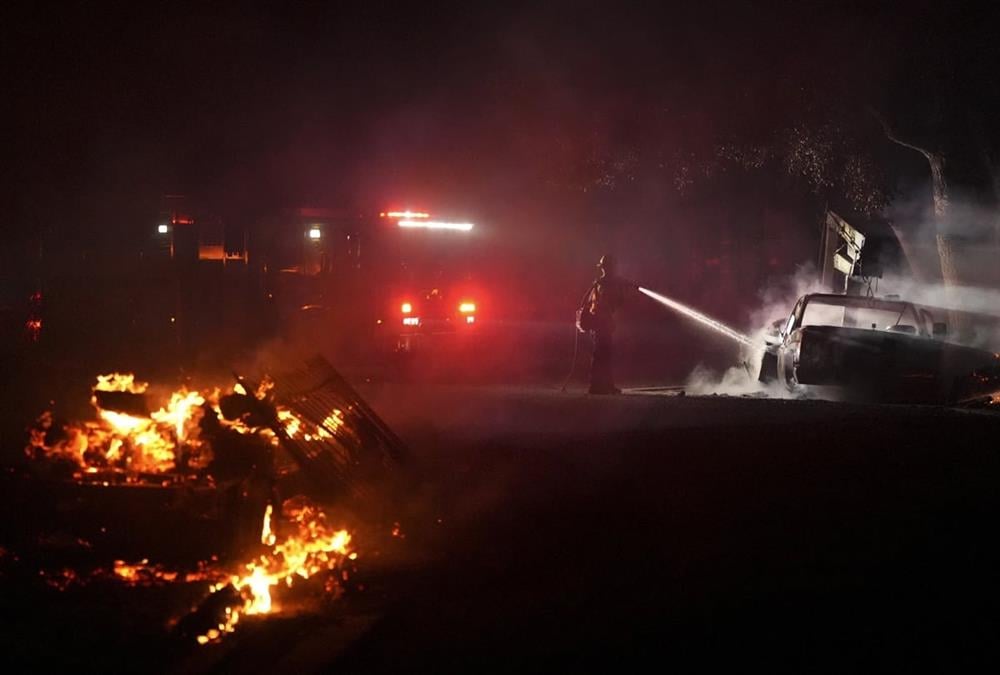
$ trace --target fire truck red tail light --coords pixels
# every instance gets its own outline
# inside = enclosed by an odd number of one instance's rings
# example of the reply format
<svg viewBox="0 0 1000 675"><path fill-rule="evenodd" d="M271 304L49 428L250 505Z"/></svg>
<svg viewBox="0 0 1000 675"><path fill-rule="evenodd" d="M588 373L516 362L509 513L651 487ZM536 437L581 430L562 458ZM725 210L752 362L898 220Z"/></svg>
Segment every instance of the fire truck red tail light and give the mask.
<svg viewBox="0 0 1000 675"><path fill-rule="evenodd" d="M412 303L407 302L401 303L401 313L407 315L412 313L413 309Z"/></svg>
<svg viewBox="0 0 1000 675"><path fill-rule="evenodd" d="M475 313L476 309L475 303L471 302L462 302L459 306L459 311L464 314L471 314Z"/></svg>

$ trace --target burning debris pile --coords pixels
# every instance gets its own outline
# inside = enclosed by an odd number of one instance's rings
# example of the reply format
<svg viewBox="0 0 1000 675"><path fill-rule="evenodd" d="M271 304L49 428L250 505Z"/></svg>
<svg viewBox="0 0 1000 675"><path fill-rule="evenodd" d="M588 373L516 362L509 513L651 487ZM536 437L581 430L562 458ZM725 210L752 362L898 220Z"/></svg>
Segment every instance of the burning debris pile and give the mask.
<svg viewBox="0 0 1000 675"><path fill-rule="evenodd" d="M136 381L132 374L113 374L98 376L91 401L99 415L97 420L78 423L57 423L51 411L44 412L29 431L29 444L25 451L30 459L61 464L73 469L74 477L80 479L86 474L119 474L127 479L147 474L170 474L189 466L194 471L206 468L211 459L201 441L198 425L206 400L200 393L181 390L173 394L169 403L154 413L145 411L145 393L149 384Z"/></svg>
<svg viewBox="0 0 1000 675"><path fill-rule="evenodd" d="M304 371L253 386L241 379L227 392L218 387L196 390L182 387L154 401L149 384L123 372L99 376L92 390L93 419L79 422L62 421L50 410L42 414L29 429L23 480L11 482L31 499L42 488L53 507L38 519L37 539L61 540L85 554L107 563L63 566L39 574L48 586L61 590L99 580L140 587L204 584L203 598L187 616L171 621L178 634L206 645L234 631L241 617L273 614L309 598L339 598L357 557L349 527L334 524L316 500L342 505L367 493L373 479L401 458L401 443L341 377L327 364L317 359ZM171 549L186 549L186 559L180 560ZM172 538L190 540L179 546Z"/></svg>
<svg viewBox="0 0 1000 675"><path fill-rule="evenodd" d="M170 622L177 634L202 645L218 641L234 631L243 616L280 614L285 609L311 607L318 601L325 603L339 598L354 571L358 554L352 546L352 535L347 529L331 526L323 509L307 499L298 497L286 501L282 506L281 519L274 518L273 506L269 504L264 512L260 540L255 555L245 562L220 561L218 557L198 562L194 569L180 570L145 558L134 562L116 559L110 567L97 567L84 573L68 567L39 571L39 577L49 587L58 591L99 583L115 583L130 587L162 587L170 585L199 585L205 589L201 598L188 614Z"/></svg>
<svg viewBox="0 0 1000 675"><path fill-rule="evenodd" d="M266 379L251 396L240 382L226 395L217 387L202 391L189 391L185 386L170 393L169 398L160 408L150 413L147 399L148 383L136 380L133 374L112 373L98 376L91 400L98 419L81 422L58 422L51 411L44 412L29 430L29 443L25 450L29 459L67 469L74 479L134 482L147 480L176 481L214 480L213 467L218 459L214 448L228 432L258 438L273 446L281 445L262 404L274 384ZM274 404L277 420L290 438L300 437L305 441L333 438L330 431L307 422L285 406ZM334 431L343 424L343 412L333 408L325 421Z"/></svg>

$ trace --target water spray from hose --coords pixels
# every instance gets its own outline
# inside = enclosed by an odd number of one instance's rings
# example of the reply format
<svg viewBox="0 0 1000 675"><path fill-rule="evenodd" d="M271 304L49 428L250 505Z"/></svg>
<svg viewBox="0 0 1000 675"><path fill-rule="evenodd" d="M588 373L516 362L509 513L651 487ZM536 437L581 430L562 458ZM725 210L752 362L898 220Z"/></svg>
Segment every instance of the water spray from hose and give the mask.
<svg viewBox="0 0 1000 675"><path fill-rule="evenodd" d="M749 346L754 344L753 340L747 335L733 329L720 322L709 317L689 307L646 288L638 287L639 291L647 296L689 318L693 319L703 325L743 345Z"/></svg>

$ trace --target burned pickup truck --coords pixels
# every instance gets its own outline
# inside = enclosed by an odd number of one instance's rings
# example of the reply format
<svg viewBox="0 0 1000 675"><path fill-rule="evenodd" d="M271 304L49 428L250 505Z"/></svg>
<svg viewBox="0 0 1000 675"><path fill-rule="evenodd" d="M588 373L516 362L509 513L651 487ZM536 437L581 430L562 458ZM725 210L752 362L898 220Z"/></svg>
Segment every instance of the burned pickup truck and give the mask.
<svg viewBox="0 0 1000 675"><path fill-rule="evenodd" d="M793 390L803 386L836 388L856 399L892 402L955 404L987 399L1000 390L1000 356L991 352L949 342L947 324L938 319L942 311L901 300L831 294L808 294L799 299L787 319L773 323L758 378L763 382L778 381Z"/></svg>

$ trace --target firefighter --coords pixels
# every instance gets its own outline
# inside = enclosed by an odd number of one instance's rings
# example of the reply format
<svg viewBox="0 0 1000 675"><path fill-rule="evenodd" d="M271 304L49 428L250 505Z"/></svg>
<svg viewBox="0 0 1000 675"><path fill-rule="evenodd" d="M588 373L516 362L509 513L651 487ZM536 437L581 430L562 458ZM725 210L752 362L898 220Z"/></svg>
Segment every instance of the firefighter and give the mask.
<svg viewBox="0 0 1000 675"><path fill-rule="evenodd" d="M623 303L625 298L625 291L636 287L634 283L623 280L616 275L615 262L611 256L603 255L597 265L599 273L585 302L584 311L589 314L587 323L592 336L593 346L589 394L618 394L622 391L615 386L613 374L613 336L615 329L614 314Z"/></svg>

